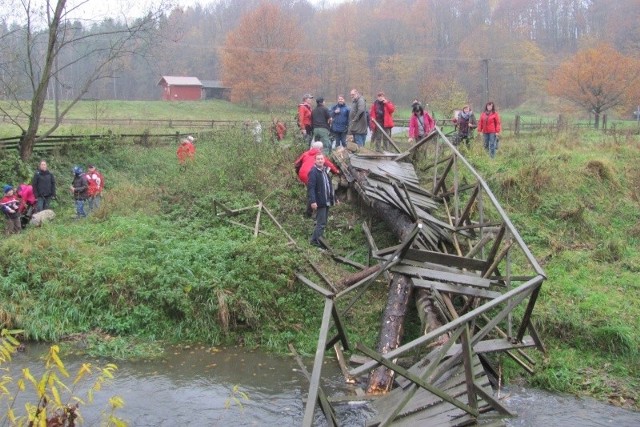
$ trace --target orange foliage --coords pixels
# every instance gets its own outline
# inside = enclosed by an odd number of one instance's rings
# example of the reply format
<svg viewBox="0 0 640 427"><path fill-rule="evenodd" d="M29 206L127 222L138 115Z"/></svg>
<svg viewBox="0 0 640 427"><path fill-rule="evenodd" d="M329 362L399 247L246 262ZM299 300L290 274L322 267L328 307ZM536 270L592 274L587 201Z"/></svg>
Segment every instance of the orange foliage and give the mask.
<svg viewBox="0 0 640 427"><path fill-rule="evenodd" d="M269 108L288 105L292 98L299 98L300 94L309 90L313 85L310 81L310 71L308 65L313 63L310 57L302 49L304 41L304 30L296 22L294 17L289 17L277 5L266 3L245 15L236 29L228 34L222 55L222 79L225 85L231 89L231 102L243 102L253 106L260 106Z"/></svg>
<svg viewBox="0 0 640 427"><path fill-rule="evenodd" d="M550 80L548 90L550 94L560 97L597 114L621 106L631 106L637 99L632 97L638 95L636 88L640 83L640 66L637 60L623 55L607 44L601 44L593 48L581 51L561 65L556 71Z"/></svg>

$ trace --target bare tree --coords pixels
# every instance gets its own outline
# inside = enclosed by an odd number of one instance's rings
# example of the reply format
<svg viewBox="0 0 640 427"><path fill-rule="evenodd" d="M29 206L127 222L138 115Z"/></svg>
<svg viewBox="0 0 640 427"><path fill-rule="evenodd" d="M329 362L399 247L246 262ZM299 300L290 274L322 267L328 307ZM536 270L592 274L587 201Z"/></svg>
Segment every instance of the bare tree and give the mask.
<svg viewBox="0 0 640 427"><path fill-rule="evenodd" d="M118 62L129 55L140 54L152 43L157 21L165 9L163 4L139 18L129 21L125 18L110 26L95 26L89 30L82 28L79 21L72 19L80 8L99 3L86 0L69 5L67 0L20 0L17 8L12 11L22 25L16 27L16 32L20 34L19 43L3 43L3 50L7 50L15 62L13 67L6 67L0 79L4 96L10 100L7 107L0 107L0 111L22 130L23 136L20 146L20 156L23 161L29 160L37 143L51 134L59 127L63 118L87 92L95 82L112 77ZM41 117L48 94L53 89L54 98L58 101L58 91L63 73L81 63L90 64L73 83L73 93L60 111L57 101L55 122L44 132L39 133Z"/></svg>

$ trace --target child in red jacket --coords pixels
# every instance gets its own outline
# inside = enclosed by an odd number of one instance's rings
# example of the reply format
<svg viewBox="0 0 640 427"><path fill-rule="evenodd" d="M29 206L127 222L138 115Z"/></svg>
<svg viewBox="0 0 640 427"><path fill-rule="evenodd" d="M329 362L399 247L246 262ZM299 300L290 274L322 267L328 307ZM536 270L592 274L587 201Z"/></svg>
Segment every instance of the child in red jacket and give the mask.
<svg viewBox="0 0 640 427"><path fill-rule="evenodd" d="M4 196L0 201L0 208L7 219L5 231L7 235L19 233L21 229L19 206L21 204L15 195L15 191L11 185L5 185L3 188Z"/></svg>

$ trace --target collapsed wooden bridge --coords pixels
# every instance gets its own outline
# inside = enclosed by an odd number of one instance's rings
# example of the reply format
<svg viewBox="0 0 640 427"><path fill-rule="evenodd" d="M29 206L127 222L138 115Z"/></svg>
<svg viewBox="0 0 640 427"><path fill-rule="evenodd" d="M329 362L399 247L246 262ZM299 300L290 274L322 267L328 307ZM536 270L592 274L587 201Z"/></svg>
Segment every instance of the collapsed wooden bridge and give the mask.
<svg viewBox="0 0 640 427"><path fill-rule="evenodd" d="M504 353L528 372L533 372L534 361L524 350L533 347L544 352L544 347L532 322L532 314L545 274L485 182L438 127L404 153L388 138L399 153L336 152L334 156L349 185L392 229L401 243L380 249L365 224L371 259L378 265L362 267L360 280L341 289L321 275L325 283L318 284L299 274L298 279L325 299L325 306L312 373L308 374L310 385L302 426L311 426L324 418L328 425L339 426L335 405L322 387L322 370L326 352L335 348L343 373L354 381L366 374L370 376L367 392L338 400L362 400L378 395L371 402L377 414L367 425L430 426L463 426L514 415L492 394L491 380L498 377L490 354ZM373 350L360 343L354 347L365 356L358 367L350 368L342 355L342 349L354 350L342 320L345 314L359 304L368 304L364 293L382 274L389 279L389 300L383 318L378 348ZM425 334L401 345L406 307L414 293ZM417 157L427 166L428 186L422 184L409 160ZM398 359L418 355L416 362L407 367L400 366ZM346 300L346 306L340 313L336 304ZM351 262L335 255L338 261Z"/></svg>

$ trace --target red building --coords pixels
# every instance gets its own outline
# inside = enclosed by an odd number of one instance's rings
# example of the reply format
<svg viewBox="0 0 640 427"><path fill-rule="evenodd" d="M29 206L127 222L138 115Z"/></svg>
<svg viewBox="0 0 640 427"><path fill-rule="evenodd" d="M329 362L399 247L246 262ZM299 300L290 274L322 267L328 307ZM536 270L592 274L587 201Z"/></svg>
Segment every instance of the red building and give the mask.
<svg viewBox="0 0 640 427"><path fill-rule="evenodd" d="M158 83L158 85L163 87L163 91L162 100L200 100L202 96L202 82L196 77L168 76L163 76Z"/></svg>

